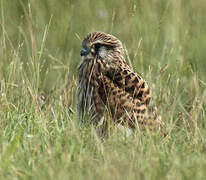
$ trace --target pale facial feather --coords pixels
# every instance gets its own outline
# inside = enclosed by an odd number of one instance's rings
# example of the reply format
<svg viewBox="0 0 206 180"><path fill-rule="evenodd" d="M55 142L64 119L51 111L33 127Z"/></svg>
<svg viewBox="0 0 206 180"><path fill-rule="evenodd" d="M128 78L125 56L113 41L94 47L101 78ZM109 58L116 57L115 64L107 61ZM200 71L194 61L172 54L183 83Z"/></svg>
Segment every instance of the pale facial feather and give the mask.
<svg viewBox="0 0 206 180"><path fill-rule="evenodd" d="M106 46L103 46L99 48L98 55L102 58L106 58L108 54L108 50L104 47Z"/></svg>

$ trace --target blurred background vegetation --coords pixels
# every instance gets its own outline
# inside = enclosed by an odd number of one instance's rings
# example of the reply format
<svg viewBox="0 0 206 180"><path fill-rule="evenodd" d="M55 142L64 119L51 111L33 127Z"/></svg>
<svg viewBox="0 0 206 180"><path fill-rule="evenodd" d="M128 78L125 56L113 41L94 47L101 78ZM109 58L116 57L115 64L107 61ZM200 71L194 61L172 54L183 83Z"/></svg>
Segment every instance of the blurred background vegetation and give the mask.
<svg viewBox="0 0 206 180"><path fill-rule="evenodd" d="M58 177L67 179L68 172L73 171L71 177L77 177L84 180L84 175L90 179L98 177L125 179L124 170L129 170L129 178L166 178L170 179L195 177L199 178L204 177L206 164L204 152L206 145L205 140L206 84L206 0L120 0L116 1L76 0L0 0L0 134L0 160L1 158L0 169L1 178L29 178L33 177L46 178ZM90 129L78 130L78 125L74 124L75 118L75 97L77 74L77 67L81 60L80 57L81 41L91 31L102 31L113 34L122 41L126 50L126 59L136 72L140 73L148 82L152 89L154 98L166 127L169 131L169 139L167 143L154 139L138 136L133 139L121 140L117 137L113 137L102 144L91 135L95 133ZM139 159L129 153L138 153ZM184 161L185 152L189 158L188 161ZM200 175L195 169L200 168ZM141 144L141 149L135 149ZM89 172L94 169L93 175ZM69 105L70 111L66 111ZM171 172L177 172L177 176ZM147 170L148 174L143 173Z"/></svg>
<svg viewBox="0 0 206 180"><path fill-rule="evenodd" d="M80 62L79 54L81 41L86 34L93 31L104 31L112 34L118 37L124 44L128 50L129 56L138 71L148 70L148 66L152 66L155 70L160 65L168 64L170 73L177 71L177 68L181 69L183 77L192 75L191 71L199 74L204 82L205 78L205 71L206 65L205 61L206 53L205 49L206 29L205 13L206 4L204 0L193 1L191 0L176 0L172 1L158 0L153 0L146 2L141 0L117 1L103 1L87 0L83 2L79 0L71 1L73 0L51 0L27 0L7 1L1 0L1 52L0 56L1 60L1 77L6 78L7 67L11 62L11 56L14 51L18 51L20 60L24 69L30 69L30 61L34 61L36 57L40 53L43 41L44 32L46 35L40 60L41 68L40 76L42 82L46 77L44 88L49 88L56 81L57 77L66 72L62 69L55 69L55 67L62 64L70 69L70 75L76 77L76 70L77 66ZM46 71L49 75L45 76ZM32 76L31 73L26 75Z"/></svg>

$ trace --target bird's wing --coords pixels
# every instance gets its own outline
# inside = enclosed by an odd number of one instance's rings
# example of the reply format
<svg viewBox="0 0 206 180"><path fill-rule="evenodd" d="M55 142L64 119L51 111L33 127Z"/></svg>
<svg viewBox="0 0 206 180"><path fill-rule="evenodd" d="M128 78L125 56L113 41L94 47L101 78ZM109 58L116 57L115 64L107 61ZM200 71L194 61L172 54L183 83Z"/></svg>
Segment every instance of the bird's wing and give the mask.
<svg viewBox="0 0 206 180"><path fill-rule="evenodd" d="M111 64L108 66L106 66L104 74L108 78L116 85L121 89L128 93L134 100L137 99L142 103L144 103L147 105L149 104L151 97L150 91L148 86L145 80L144 80L137 74L133 72L132 71L126 63L123 63L118 66L115 64Z"/></svg>
<svg viewBox="0 0 206 180"><path fill-rule="evenodd" d="M108 77L106 76L102 76L104 84L102 89L105 89L102 91L106 91L106 96L101 96L102 94L101 95L100 93L101 98L106 97L107 109L113 118L114 121L118 121L120 123L124 124L126 123L132 129L136 127L136 123L138 123L140 128L144 128L147 127L151 129L155 129L159 127L159 121L155 121L151 113L151 115L147 114L147 107L146 103L142 101L137 98L133 98L130 93L129 93L123 89Z"/></svg>
<svg viewBox="0 0 206 180"><path fill-rule="evenodd" d="M98 89L98 94L103 103L107 106L107 109L112 116L114 121L121 121L121 118L127 119L127 121L123 121L120 123L128 123L129 127L134 128L137 121L142 128L147 124L153 124L153 120L146 114L147 109L147 105L151 97L149 89L145 81L138 75L130 70L128 66L115 66L103 64L99 63L99 69L102 71L98 71L98 65L96 68L95 72L102 72L96 76Z"/></svg>

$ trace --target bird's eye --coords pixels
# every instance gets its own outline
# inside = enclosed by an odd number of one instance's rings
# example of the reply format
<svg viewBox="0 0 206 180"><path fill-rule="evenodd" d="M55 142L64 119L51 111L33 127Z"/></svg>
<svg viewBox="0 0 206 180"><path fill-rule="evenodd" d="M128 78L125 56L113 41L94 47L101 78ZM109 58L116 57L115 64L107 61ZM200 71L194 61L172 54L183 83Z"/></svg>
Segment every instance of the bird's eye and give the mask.
<svg viewBox="0 0 206 180"><path fill-rule="evenodd" d="M91 51L91 53L94 54L95 52L95 50L92 46Z"/></svg>
<svg viewBox="0 0 206 180"><path fill-rule="evenodd" d="M91 47L91 53L95 54L96 53L98 52L100 47L101 47L101 44L97 43L98 44L93 44Z"/></svg>
<svg viewBox="0 0 206 180"><path fill-rule="evenodd" d="M101 46L102 45L98 43L96 44L95 45L95 50L98 51Z"/></svg>

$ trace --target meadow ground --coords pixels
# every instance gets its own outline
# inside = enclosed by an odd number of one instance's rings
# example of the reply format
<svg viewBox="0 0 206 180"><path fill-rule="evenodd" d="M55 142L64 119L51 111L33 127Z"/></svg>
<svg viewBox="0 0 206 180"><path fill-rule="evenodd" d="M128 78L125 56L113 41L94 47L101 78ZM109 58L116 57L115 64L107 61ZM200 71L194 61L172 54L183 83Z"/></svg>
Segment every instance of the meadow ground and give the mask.
<svg viewBox="0 0 206 180"><path fill-rule="evenodd" d="M206 173L206 72L206 0L152 0L148 1L140 0L119 1L73 0L17 0L0 0L0 179L205 179ZM77 80L77 67L80 62L80 42L87 33L99 30L116 35L123 43L127 50L126 59L136 72L140 73L148 82L151 87L154 99L165 126L168 131L168 135L165 139L158 133L149 133L143 134L138 131L127 137L124 133L115 130L103 141L98 138L92 125L81 126L76 122L75 95Z"/></svg>

